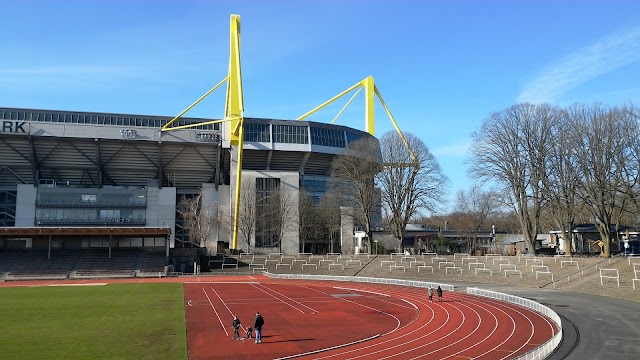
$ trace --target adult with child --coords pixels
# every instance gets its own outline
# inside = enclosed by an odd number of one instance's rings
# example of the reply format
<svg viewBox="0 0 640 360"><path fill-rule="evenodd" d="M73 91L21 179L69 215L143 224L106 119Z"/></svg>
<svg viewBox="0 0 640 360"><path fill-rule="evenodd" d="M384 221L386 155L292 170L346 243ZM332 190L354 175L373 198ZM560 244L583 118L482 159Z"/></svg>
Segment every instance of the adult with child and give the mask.
<svg viewBox="0 0 640 360"><path fill-rule="evenodd" d="M262 328L264 324L264 320L259 311L258 313L257 311L255 320L254 322L255 340L255 344L262 343Z"/></svg>
<svg viewBox="0 0 640 360"><path fill-rule="evenodd" d="M241 337L239 333L239 331L241 323L237 316L235 315L234 314L233 319L232 326L234 331L233 336L234 339L240 339Z"/></svg>

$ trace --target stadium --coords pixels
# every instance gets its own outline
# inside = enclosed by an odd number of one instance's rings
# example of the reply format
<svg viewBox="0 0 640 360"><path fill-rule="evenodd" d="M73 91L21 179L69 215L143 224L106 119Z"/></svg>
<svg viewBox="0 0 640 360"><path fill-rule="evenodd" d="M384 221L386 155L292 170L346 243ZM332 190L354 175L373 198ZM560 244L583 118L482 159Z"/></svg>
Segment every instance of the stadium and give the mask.
<svg viewBox="0 0 640 360"><path fill-rule="evenodd" d="M276 252L289 255L325 249L310 242L300 244L298 213L298 200L303 191L318 202L333 181L333 160L355 142L366 138L378 144L373 134L373 99L378 91L371 76L295 121L244 117L239 44L239 16L232 16L230 32L231 51L229 73L225 79L176 117L147 115L11 108L0 109L0 249L31 249L44 253L50 261L52 252L68 254L70 262L81 253L101 253L93 261L106 257L123 256L126 263L141 256L150 267L136 265L136 270L154 272L171 262L175 269L191 272L199 254L218 254L229 248L250 252ZM275 191L286 191L291 200L287 227L276 237L269 228L273 219L256 217L252 238L238 241L241 189L257 199L264 199ZM333 124L303 121L305 117L357 87L366 88L366 131ZM183 117L184 113L225 82L227 86L225 117L219 120ZM207 228L201 239L195 239L184 219L186 215L178 210L181 200L197 197L202 213L207 208ZM340 221L339 248L346 254L353 254L355 245L353 220L346 206ZM257 200L251 205L258 214L268 205ZM349 156L359 156L357 152L351 151Z"/></svg>
<svg viewBox="0 0 640 360"><path fill-rule="evenodd" d="M556 350L563 338L562 322L553 309L527 298L467 286L466 291L440 281L464 283L483 275L504 286L533 281L533 266L550 268L568 279L576 274L562 263L520 256L475 258L462 253L441 257L434 253L373 255L359 253L353 215L348 206L339 206L338 252L327 253L326 243L301 242L301 199L304 192L316 202L342 181L335 177L334 160L343 154L369 160L372 154L356 153L350 145L364 139L380 147L374 135L373 101L377 95L403 141L402 135L370 76L296 120L244 117L239 55L239 17L232 15L229 75L178 116L166 116L2 107L0 111L0 283L7 327L2 343L8 358L24 358L26 353L53 358L83 357L225 359L237 357L280 359L355 356L368 359L433 357L544 358ZM293 212L286 215L292 225L275 239L267 217L256 221L252 239L238 239L240 200L253 197L252 211L263 212L268 205L255 200L285 189L291 194ZM357 88L365 89L365 130L305 120L308 115ZM237 314L249 324L257 303L270 321L264 347L249 347L229 337L226 321ZM224 118L215 120L182 116L223 83L228 84ZM195 241L180 210L183 201L199 197L199 209L214 209L203 239ZM197 272L198 255L224 253L227 249L236 251L221 272L180 276ZM446 289L445 301L426 303L426 288ZM541 275L554 273L537 271L535 293L550 283ZM297 327L314 322L301 338ZM163 279L171 265L177 278ZM244 259L242 271L234 272Z"/></svg>

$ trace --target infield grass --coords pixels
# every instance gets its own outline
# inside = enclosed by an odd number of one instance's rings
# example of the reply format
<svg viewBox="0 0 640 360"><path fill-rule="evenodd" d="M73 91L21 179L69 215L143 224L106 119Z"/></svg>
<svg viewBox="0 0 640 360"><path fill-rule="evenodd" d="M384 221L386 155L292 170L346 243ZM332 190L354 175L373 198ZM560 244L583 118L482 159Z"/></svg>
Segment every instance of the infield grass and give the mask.
<svg viewBox="0 0 640 360"><path fill-rule="evenodd" d="M154 283L150 284L110 284L102 286L77 286L0 288L0 359L187 359L186 331L182 283Z"/></svg>

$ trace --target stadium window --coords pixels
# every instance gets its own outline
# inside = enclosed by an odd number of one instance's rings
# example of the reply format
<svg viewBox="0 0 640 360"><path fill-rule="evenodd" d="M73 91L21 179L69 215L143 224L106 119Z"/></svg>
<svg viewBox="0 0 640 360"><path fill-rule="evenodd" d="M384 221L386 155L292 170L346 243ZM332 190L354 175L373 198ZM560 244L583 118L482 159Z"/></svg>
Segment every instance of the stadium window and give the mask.
<svg viewBox="0 0 640 360"><path fill-rule="evenodd" d="M53 114L52 115L52 121L55 122L59 122L59 114L55 113Z"/></svg>
<svg viewBox="0 0 640 360"><path fill-rule="evenodd" d="M71 122L73 123L77 123L78 121L78 115L72 115L71 118ZM65 122L67 122L66 120Z"/></svg>
<svg viewBox="0 0 640 360"><path fill-rule="evenodd" d="M52 120L52 114L45 114L45 122L51 122Z"/></svg>
<svg viewBox="0 0 640 360"><path fill-rule="evenodd" d="M25 113L23 112L18 112L18 120L25 120Z"/></svg>

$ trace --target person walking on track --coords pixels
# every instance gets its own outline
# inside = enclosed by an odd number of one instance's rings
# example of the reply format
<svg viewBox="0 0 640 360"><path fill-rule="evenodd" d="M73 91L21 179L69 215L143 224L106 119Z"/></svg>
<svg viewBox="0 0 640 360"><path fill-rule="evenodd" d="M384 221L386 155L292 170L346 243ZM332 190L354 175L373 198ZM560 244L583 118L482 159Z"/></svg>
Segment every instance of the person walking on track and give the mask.
<svg viewBox="0 0 640 360"><path fill-rule="evenodd" d="M240 339L241 337L239 333L240 325L241 323L239 319L234 314L233 319L232 326L234 331L233 336L234 339Z"/></svg>
<svg viewBox="0 0 640 360"><path fill-rule="evenodd" d="M440 286L438 286L437 291L438 298L439 302L442 302L443 291Z"/></svg>
<svg viewBox="0 0 640 360"><path fill-rule="evenodd" d="M264 324L264 320L260 313L261 312L257 312L254 324L255 338L255 344L262 343L262 328Z"/></svg>
<svg viewBox="0 0 640 360"><path fill-rule="evenodd" d="M433 302L432 297L433 299L433 289L434 288L430 287L428 289L428 294L429 302Z"/></svg>

